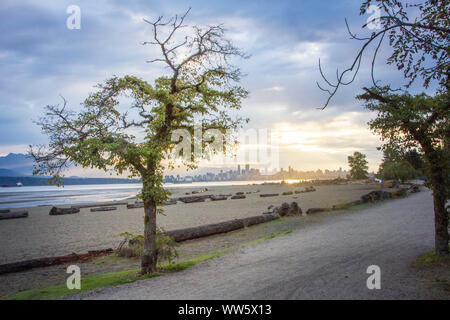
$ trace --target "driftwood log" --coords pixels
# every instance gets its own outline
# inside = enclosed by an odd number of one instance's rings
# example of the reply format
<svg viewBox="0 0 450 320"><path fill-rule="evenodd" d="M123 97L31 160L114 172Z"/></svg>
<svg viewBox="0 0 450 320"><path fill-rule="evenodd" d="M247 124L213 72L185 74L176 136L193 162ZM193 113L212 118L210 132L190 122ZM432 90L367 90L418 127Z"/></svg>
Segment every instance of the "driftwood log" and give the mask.
<svg viewBox="0 0 450 320"><path fill-rule="evenodd" d="M200 238L217 234L224 233L244 228L250 226L267 222L281 218L276 214L266 214L264 215L256 216L247 218L239 219L232 220L219 223L206 225L184 229L175 230L166 232L166 234L174 239L174 241L178 242Z"/></svg>
<svg viewBox="0 0 450 320"><path fill-rule="evenodd" d="M117 207L100 207L96 208L91 208L90 211L93 212L110 211L118 210L117 209Z"/></svg>
<svg viewBox="0 0 450 320"><path fill-rule="evenodd" d="M23 218L27 218L28 216L28 212L26 211L15 211L17 212L12 212L0 213L0 220L12 219Z"/></svg>
<svg viewBox="0 0 450 320"><path fill-rule="evenodd" d="M283 192L282 195L285 196L289 195L293 195L293 192L291 191L286 191L288 192Z"/></svg>
<svg viewBox="0 0 450 320"><path fill-rule="evenodd" d="M10 209L2 209L1 208L0 213L9 213L10 211Z"/></svg>
<svg viewBox="0 0 450 320"><path fill-rule="evenodd" d="M86 208L101 207L105 207L105 206L109 207L110 206L127 205L129 203L127 202L108 202L110 203L95 204L77 205L72 206L72 208L79 208L77 209Z"/></svg>
<svg viewBox="0 0 450 320"><path fill-rule="evenodd" d="M246 197L245 195L241 194L240 195L236 194L236 195L231 197L232 200L239 199L245 199Z"/></svg>
<svg viewBox="0 0 450 320"><path fill-rule="evenodd" d="M361 201L364 203L381 200L384 199L388 199L392 198L392 194L390 192L384 191L373 191L361 197Z"/></svg>
<svg viewBox="0 0 450 320"><path fill-rule="evenodd" d="M347 209L353 206L362 204L363 203L362 200L358 200L354 201L346 203L334 205L332 206L332 210L340 210Z"/></svg>
<svg viewBox="0 0 450 320"><path fill-rule="evenodd" d="M89 251L85 254L78 254L74 253L65 256L49 257L37 259L28 260L24 261L5 264L0 265L0 274L3 274L17 272L28 270L33 268L48 267L46 266L58 265L66 263L81 261L88 261L93 258L109 254L113 252L113 249L109 248L108 249L100 250Z"/></svg>
<svg viewBox="0 0 450 320"><path fill-rule="evenodd" d="M126 205L127 209L143 208L144 208L144 204L142 203L136 203L132 204L128 204Z"/></svg>
<svg viewBox="0 0 450 320"><path fill-rule="evenodd" d="M272 197L279 196L279 194L260 194L260 197L263 197L261 198L266 197Z"/></svg>
<svg viewBox="0 0 450 320"><path fill-rule="evenodd" d="M80 212L80 209L75 207L67 208L62 208L52 207L49 213L49 215L60 215L75 214Z"/></svg>
<svg viewBox="0 0 450 320"><path fill-rule="evenodd" d="M207 199L210 199L211 197L211 195L199 195L198 196L194 196L182 197L176 199L184 203L190 203L203 202Z"/></svg>
<svg viewBox="0 0 450 320"><path fill-rule="evenodd" d="M324 208L309 208L306 212L307 215L312 214L328 211L330 209Z"/></svg>
<svg viewBox="0 0 450 320"><path fill-rule="evenodd" d="M211 201L221 201L226 200L229 198L226 196L218 195L214 195L210 197L211 199Z"/></svg>

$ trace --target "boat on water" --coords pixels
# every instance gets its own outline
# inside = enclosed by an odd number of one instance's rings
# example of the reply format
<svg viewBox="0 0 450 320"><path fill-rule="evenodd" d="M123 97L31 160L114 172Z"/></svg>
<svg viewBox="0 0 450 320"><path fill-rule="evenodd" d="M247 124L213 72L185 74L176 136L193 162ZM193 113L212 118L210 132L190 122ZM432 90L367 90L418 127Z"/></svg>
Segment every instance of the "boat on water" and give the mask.
<svg viewBox="0 0 450 320"><path fill-rule="evenodd" d="M21 187L24 185L20 182L19 182L14 185L3 185L0 187L5 188L12 188Z"/></svg>

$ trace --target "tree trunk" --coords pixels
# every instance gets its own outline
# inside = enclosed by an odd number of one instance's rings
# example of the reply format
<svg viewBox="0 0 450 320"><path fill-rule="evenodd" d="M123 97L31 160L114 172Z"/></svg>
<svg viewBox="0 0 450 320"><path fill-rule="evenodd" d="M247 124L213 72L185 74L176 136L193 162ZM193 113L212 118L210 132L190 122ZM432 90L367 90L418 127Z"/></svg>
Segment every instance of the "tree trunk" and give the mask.
<svg viewBox="0 0 450 320"><path fill-rule="evenodd" d="M445 185L441 175L436 175L432 178L433 194L434 207L435 219L435 250L437 255L449 254L449 244L448 221L448 216L447 212L446 205Z"/></svg>
<svg viewBox="0 0 450 320"><path fill-rule="evenodd" d="M141 260L141 273L143 274L152 273L156 272L157 259L156 236L156 206L154 201L144 200L144 210L145 214L144 221L144 246L142 255Z"/></svg>

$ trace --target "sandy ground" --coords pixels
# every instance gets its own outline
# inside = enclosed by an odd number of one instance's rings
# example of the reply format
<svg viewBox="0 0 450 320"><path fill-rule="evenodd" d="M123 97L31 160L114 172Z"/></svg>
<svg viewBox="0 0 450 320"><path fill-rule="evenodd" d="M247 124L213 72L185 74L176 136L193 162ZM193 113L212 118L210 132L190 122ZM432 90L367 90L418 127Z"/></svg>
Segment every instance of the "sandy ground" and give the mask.
<svg viewBox="0 0 450 320"><path fill-rule="evenodd" d="M227 233L187 241L180 243L177 247L177 251L179 255L177 261L183 261L207 254L225 250L234 250L249 242L262 239L269 235L301 228L305 228L328 219L351 213L355 211L361 210L361 205L347 210L328 212L306 216L293 216L246 228ZM68 264L41 268L37 268L22 272L0 275L0 297L4 296L8 296L20 291L65 283L67 279L66 269ZM89 262L77 263L80 268L83 277L139 268L140 264L140 258L121 258L114 255L100 257Z"/></svg>
<svg viewBox="0 0 450 320"><path fill-rule="evenodd" d="M359 212L334 219L328 219L321 223L307 228L297 229L290 234L247 247L225 256L206 261L184 271L138 282L79 295L74 298L101 299L428 299L433 298L448 299L448 293L434 290L418 277L417 273L410 270L409 265L418 255L433 248L434 240L433 215L433 205L431 192L425 191L403 199L391 200L373 206ZM370 265L379 265L381 272L381 288L377 290L369 290L365 284L369 276L366 271Z"/></svg>
<svg viewBox="0 0 450 320"><path fill-rule="evenodd" d="M110 247L115 248L121 240L120 233L126 232L143 233L143 209L128 209L124 206L119 206L117 211L105 212L90 212L90 209L82 209L79 214L59 216L49 216L50 207L40 207L26 208L29 212L29 217L25 219L5 220L0 221L0 264L48 256L66 255L74 252L83 253L89 250L102 249ZM298 187L274 185L257 185L214 187L208 192L202 194L234 194L238 192L261 192L248 194L246 199L222 201L186 204L180 202L175 205L164 207L164 215L158 215L157 222L166 230L184 228L262 214L269 205L279 205L283 202L297 201L304 211L312 207L331 207L332 205L356 200L362 195L377 187L376 185L360 185L321 186L316 187L317 191L291 196L284 196L265 198L260 198L260 193L281 193L285 191L300 189ZM174 189L172 197L182 196L187 192L200 189Z"/></svg>

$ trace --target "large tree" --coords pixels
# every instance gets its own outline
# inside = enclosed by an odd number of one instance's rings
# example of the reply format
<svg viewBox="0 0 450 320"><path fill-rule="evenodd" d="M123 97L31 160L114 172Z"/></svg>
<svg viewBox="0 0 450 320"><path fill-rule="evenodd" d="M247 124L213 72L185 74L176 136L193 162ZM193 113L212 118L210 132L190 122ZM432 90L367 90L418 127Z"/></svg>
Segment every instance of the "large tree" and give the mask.
<svg viewBox="0 0 450 320"><path fill-rule="evenodd" d="M443 152L434 152L436 140L434 129L437 125L433 123L436 117L441 117L443 106L448 109L448 92L450 85L449 77L450 57L450 20L448 16L450 5L449 0L429 0L416 2L393 0L366 0L361 5L360 14L365 15L371 12L371 5L376 5L381 13L379 17L374 17L361 27L366 31L370 26L379 24L365 36L358 35L350 30L346 21L347 28L351 38L362 43L361 47L355 54L352 63L347 67L336 72L336 81L330 80L324 75L319 60L319 70L328 88L318 84L319 88L327 93L328 97L322 109L326 108L341 86L351 84L355 79L360 69L363 57L369 55L371 62L372 90L366 88L366 93L360 97L368 102L375 111L377 104L380 108L391 107L381 112L371 125L373 127L386 128L385 133L390 134L393 139L402 138L401 131L393 128L402 127L411 139L420 145L430 167L434 163L435 169L432 178L435 212L436 238L436 253L448 253L448 232L444 226L449 223L444 216L446 214L444 201L446 190L440 188L445 185L439 168L449 164L441 155L448 153L448 137L444 138L447 151ZM405 83L399 88L382 87L375 77L374 72L379 51L386 40L392 50L386 62L403 72ZM423 96L413 97L406 93L396 96L395 94L408 88L420 78L424 87L436 90L437 96L433 98ZM395 111L397 101L403 107ZM438 103L431 103L432 99L444 100ZM419 102L424 102L425 106L419 107ZM396 124L397 119L405 122ZM410 128L416 128L416 132Z"/></svg>
<svg viewBox="0 0 450 320"><path fill-rule="evenodd" d="M34 146L30 152L36 162L36 174L50 175L58 182L63 170L74 163L86 167L115 171L120 174L126 172L133 177L141 177L143 185L141 195L144 205L144 249L142 254L141 273L156 272L158 251L156 244L156 215L169 193L162 187L162 175L164 170L173 163L167 162L170 151L174 148L173 133L180 128L193 132L194 121L201 120L203 130L213 128L222 132L235 129L241 124L242 120L228 111L240 109L242 100L248 95L247 91L237 85L241 75L240 70L232 65L232 57L247 57L227 39L222 25L203 27L187 27L184 23L189 10L183 15L166 20L162 16L152 22L145 20L152 27L152 40L143 44L155 46L161 54L148 62L160 62L166 66L168 73L156 79L153 85L135 76L113 77L98 86L98 90L90 95L84 102L82 111L78 113L68 110L65 100L63 106L51 105L46 107L46 115L38 122L50 139L49 146ZM190 155L186 158L189 165L195 165L196 157ZM141 132L139 139L135 135L136 130Z"/></svg>
<svg viewBox="0 0 450 320"><path fill-rule="evenodd" d="M327 87L317 83L320 89L328 93L328 98L322 108L326 108L341 86L348 85L354 81L360 69L364 56L367 55L370 59L371 63L370 67L373 86L381 86L374 74L379 51L387 41L392 50L385 63L395 66L402 73L406 81L401 88L395 88L395 90L408 88L416 79L421 79L425 89L434 83L442 90L447 91L450 85L449 78L450 56L449 46L450 38L450 20L448 16L450 9L450 2L446 0L407 1L391 0L365 0L360 7L360 14L369 17L368 22L362 26L363 33L367 31L367 35L358 35L350 30L347 21L345 21L349 35L353 40L360 41L362 45L355 55L352 63L341 71L336 70L336 81L325 77L319 60L319 70ZM372 4L380 10L380 16L370 16Z"/></svg>
<svg viewBox="0 0 450 320"><path fill-rule="evenodd" d="M450 194L450 99L448 91L434 96L429 96L425 94L416 95L391 93L387 90L381 90L377 88L365 88L365 93L357 97L365 102L366 106L369 110L377 112L377 117L368 123L372 130L377 133L390 145L404 150L413 148L418 149L424 154L427 176L433 193L435 221L435 249L437 254L449 254L448 213L446 207Z"/></svg>
<svg viewBox="0 0 450 320"><path fill-rule="evenodd" d="M366 155L363 154L359 152L354 152L353 156L348 156L348 162L350 169L350 177L353 179L363 179L367 178L368 172L367 173L368 167L368 163L366 159Z"/></svg>

